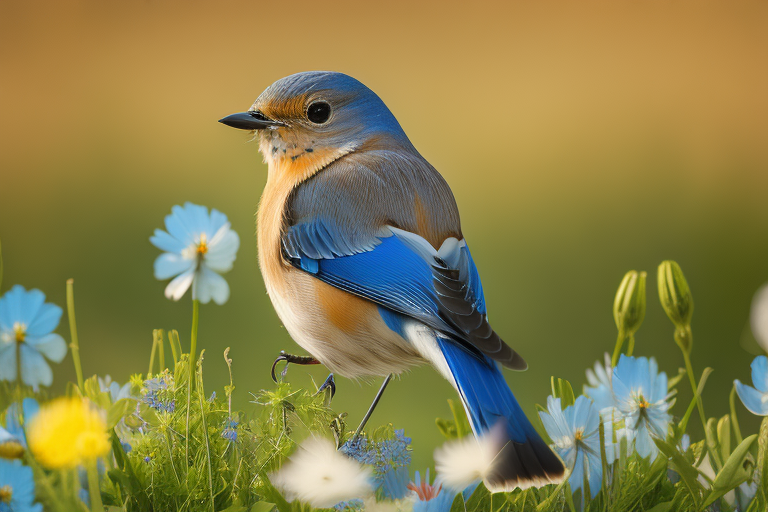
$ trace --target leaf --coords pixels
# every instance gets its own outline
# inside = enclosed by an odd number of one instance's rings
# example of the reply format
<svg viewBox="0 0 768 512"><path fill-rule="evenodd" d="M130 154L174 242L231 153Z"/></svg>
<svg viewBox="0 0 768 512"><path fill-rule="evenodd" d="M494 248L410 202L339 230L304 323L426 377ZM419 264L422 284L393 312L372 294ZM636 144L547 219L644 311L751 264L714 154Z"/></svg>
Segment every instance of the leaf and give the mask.
<svg viewBox="0 0 768 512"><path fill-rule="evenodd" d="M709 376L714 370L711 368L707 367L703 372L697 388L697 390L689 405L683 418L679 423L680 435L684 434L686 430L688 422L697 402L703 391L706 382Z"/></svg>
<svg viewBox="0 0 768 512"><path fill-rule="evenodd" d="M688 489L691 496L697 505L699 501L702 487L698 480L698 471L688 461L683 454L681 454L677 448L671 445L664 440L657 438L653 438L654 442L662 453L669 459L673 469L678 473Z"/></svg>
<svg viewBox="0 0 768 512"><path fill-rule="evenodd" d="M486 512L491 510L491 495L490 493L483 483L480 483L466 502L466 508L467 512Z"/></svg>
<svg viewBox="0 0 768 512"><path fill-rule="evenodd" d="M460 439L470 434L472 431L463 406L455 400L449 399L448 402L450 408L453 414L457 435Z"/></svg>
<svg viewBox="0 0 768 512"><path fill-rule="evenodd" d="M720 447L721 459L724 461L728 459L731 453L730 448L730 417L725 414L719 421L717 425L717 436Z"/></svg>
<svg viewBox="0 0 768 512"><path fill-rule="evenodd" d="M259 501L252 506L248 512L271 512L275 509L276 505L265 501ZM230 512L231 507L221 512Z"/></svg>
<svg viewBox="0 0 768 512"><path fill-rule="evenodd" d="M670 501L666 502L660 503L651 508L646 510L646 512L668 512L671 510L674 503L673 501Z"/></svg>
<svg viewBox="0 0 768 512"><path fill-rule="evenodd" d="M160 426L161 422L154 409L151 408L148 404L144 403L139 403L139 414L142 419L151 426L156 427Z"/></svg>
<svg viewBox="0 0 768 512"><path fill-rule="evenodd" d="M461 492L458 492L451 505L450 512L465 512L466 510L463 495Z"/></svg>
<svg viewBox="0 0 768 512"><path fill-rule="evenodd" d="M435 422L437 427L440 431L443 436L448 440L456 439L458 436L456 430L455 422L451 420L447 420L442 418L436 418Z"/></svg>
<svg viewBox="0 0 768 512"><path fill-rule="evenodd" d="M707 446L707 450L710 455L710 461L715 472L717 472L723 467L723 460L720 455L720 447L717 435L717 421L715 418L711 418L706 422L705 437Z"/></svg>
<svg viewBox="0 0 768 512"><path fill-rule="evenodd" d="M109 407L107 415L107 425L108 429L112 429L120 420L136 408L137 400L132 398L125 398L117 401Z"/></svg>
<svg viewBox="0 0 768 512"><path fill-rule="evenodd" d="M758 438L757 433L745 439L739 445L727 460L722 469L716 476L711 489L704 503L703 507L707 507L726 493L735 488L748 479L751 475L751 471L744 467L746 461L745 459L752 445Z"/></svg>
<svg viewBox="0 0 768 512"><path fill-rule="evenodd" d="M556 398L560 398L561 406L563 410L567 407L573 405L575 402L575 396L571 385L569 381L552 376L551 379L552 395Z"/></svg>

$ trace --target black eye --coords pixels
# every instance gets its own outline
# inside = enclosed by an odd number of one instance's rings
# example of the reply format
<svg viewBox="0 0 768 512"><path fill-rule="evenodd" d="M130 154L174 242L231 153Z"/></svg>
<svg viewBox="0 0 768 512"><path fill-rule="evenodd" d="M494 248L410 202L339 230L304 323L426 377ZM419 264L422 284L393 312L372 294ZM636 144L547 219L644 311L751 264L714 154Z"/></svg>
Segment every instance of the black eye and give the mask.
<svg viewBox="0 0 768 512"><path fill-rule="evenodd" d="M316 124L322 124L328 121L331 113L331 108L329 104L323 101L316 101L309 105L307 112L307 118L312 122Z"/></svg>

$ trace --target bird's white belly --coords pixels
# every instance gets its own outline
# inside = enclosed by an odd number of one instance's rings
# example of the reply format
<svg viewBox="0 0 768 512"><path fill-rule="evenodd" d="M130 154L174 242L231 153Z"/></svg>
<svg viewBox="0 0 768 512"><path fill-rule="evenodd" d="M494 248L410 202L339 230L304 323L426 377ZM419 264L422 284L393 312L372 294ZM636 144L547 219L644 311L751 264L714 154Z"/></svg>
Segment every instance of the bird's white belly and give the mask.
<svg viewBox="0 0 768 512"><path fill-rule="evenodd" d="M281 283L267 283L268 293L279 317L293 339L303 348L333 372L349 378L357 378L369 376L383 376L393 373L398 374L413 365L425 362L415 346L387 327L381 317L375 304L328 285L309 275L294 269L286 269L282 274Z"/></svg>

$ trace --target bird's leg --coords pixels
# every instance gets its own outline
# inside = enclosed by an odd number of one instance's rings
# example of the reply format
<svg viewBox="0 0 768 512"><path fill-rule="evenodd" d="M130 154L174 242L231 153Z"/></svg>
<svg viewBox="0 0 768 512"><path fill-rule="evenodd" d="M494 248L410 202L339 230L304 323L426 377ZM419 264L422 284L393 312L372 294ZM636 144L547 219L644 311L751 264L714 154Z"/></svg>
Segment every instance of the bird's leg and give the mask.
<svg viewBox="0 0 768 512"><path fill-rule="evenodd" d="M336 388L335 380L334 378L334 374L330 373L322 385L318 389L315 395L318 395L327 389L331 390L330 391L330 396L328 402L335 396Z"/></svg>
<svg viewBox="0 0 768 512"><path fill-rule="evenodd" d="M281 361L285 361L286 365L281 374L281 378L286 375L288 366L290 363L302 365L308 365L321 364L318 360L310 356L300 356L288 354L284 351L281 351L279 356L274 361L271 368L271 376L274 382L278 382L275 371L277 364Z"/></svg>
<svg viewBox="0 0 768 512"><path fill-rule="evenodd" d="M370 418L372 414L383 394L386 388L393 376L393 374L389 374L385 379L382 384L373 401L368 410L354 434L349 442L354 442L359 436Z"/></svg>

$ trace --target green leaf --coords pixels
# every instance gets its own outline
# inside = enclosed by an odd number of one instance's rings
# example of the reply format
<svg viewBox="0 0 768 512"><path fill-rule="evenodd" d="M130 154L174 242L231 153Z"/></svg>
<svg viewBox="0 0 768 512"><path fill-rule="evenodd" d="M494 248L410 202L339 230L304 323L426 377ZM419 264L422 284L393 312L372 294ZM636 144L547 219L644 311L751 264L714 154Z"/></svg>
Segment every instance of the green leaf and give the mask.
<svg viewBox="0 0 768 512"><path fill-rule="evenodd" d="M457 437L462 438L470 434L472 431L464 409L463 404L449 398L448 403L453 415L456 428Z"/></svg>
<svg viewBox="0 0 768 512"><path fill-rule="evenodd" d="M455 422L451 420L447 420L442 418L436 418L435 422L437 427L445 438L449 440L455 439L458 437L456 429Z"/></svg>
<svg viewBox="0 0 768 512"><path fill-rule="evenodd" d="M275 509L276 505L265 501L259 501L250 508L249 512L271 512ZM230 509L224 509L226 510L221 512L228 512Z"/></svg>
<svg viewBox="0 0 768 512"><path fill-rule="evenodd" d="M686 412L683 418L679 423L680 435L684 434L686 430L688 422L693 411L696 406L697 402L703 391L706 382L709 376L714 370L711 368L707 367L703 372L697 388L697 392L692 399Z"/></svg>
<svg viewBox="0 0 768 512"><path fill-rule="evenodd" d="M137 400L132 398L125 398L117 401L109 407L107 415L107 427L111 429L124 417L136 409Z"/></svg>
<svg viewBox="0 0 768 512"><path fill-rule="evenodd" d="M560 398L561 406L563 410L567 407L573 405L575 402L575 396L571 385L569 381L552 376L551 379L552 395L556 398Z"/></svg>
<svg viewBox="0 0 768 512"><path fill-rule="evenodd" d="M483 483L480 483L467 501L466 504L466 508L467 512L486 512L491 510L491 495L490 493Z"/></svg>
<svg viewBox="0 0 768 512"><path fill-rule="evenodd" d="M151 408L148 404L144 403L139 403L139 414L144 421L153 427L157 427L161 425L161 422L154 409Z"/></svg>
<svg viewBox="0 0 768 512"><path fill-rule="evenodd" d="M660 503L649 509L648 508L646 512L668 512L672 510L672 507L674 503L674 501L668 501L670 502L666 502Z"/></svg>
<svg viewBox="0 0 768 512"><path fill-rule="evenodd" d="M751 469L744 466L746 462L750 464L746 457L752 445L758 438L757 434L745 438L734 451L725 463L722 469L716 476L711 490L707 496L703 506L707 507L726 493L735 488L748 479L751 474Z"/></svg>
<svg viewBox="0 0 768 512"><path fill-rule="evenodd" d="M465 512L466 510L465 503L461 492L456 495L453 501L449 512Z"/></svg>
<svg viewBox="0 0 768 512"><path fill-rule="evenodd" d="M661 439L655 438L653 440L661 452L669 459L673 469L678 473L686 486L692 498L697 505L697 510L701 492L703 489L701 485L698 481L698 472L696 468L692 466L682 453L681 453L672 445Z"/></svg>

